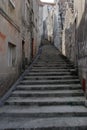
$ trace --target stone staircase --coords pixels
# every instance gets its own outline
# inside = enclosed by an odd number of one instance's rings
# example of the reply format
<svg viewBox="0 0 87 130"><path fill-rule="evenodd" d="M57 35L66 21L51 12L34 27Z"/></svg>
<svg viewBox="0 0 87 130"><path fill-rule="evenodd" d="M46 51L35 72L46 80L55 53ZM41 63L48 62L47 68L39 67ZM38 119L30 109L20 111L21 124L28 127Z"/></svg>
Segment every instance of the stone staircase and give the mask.
<svg viewBox="0 0 87 130"><path fill-rule="evenodd" d="M78 75L75 73L76 71L73 65L67 59L60 55L60 53L54 47L50 45L47 45L42 48L42 53L40 57L38 59L33 65L31 70L30 71L28 70L23 79L16 87L16 90L13 91L11 96L7 99L5 103L0 109L0 129L3 130L87 130L87 109L84 104L85 104L85 99L84 94L81 88L80 82L78 78Z"/></svg>

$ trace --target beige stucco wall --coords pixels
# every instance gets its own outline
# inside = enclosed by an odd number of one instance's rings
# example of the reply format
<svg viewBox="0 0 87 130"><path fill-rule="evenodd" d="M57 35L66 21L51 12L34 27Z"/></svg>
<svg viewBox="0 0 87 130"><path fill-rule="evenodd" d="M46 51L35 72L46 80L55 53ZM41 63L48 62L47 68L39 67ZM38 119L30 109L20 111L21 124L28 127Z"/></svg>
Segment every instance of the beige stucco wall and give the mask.
<svg viewBox="0 0 87 130"><path fill-rule="evenodd" d="M21 42L20 27L21 23L20 18L21 14L20 13L20 2L22 1L18 0L20 1L15 0L15 8L13 8L9 2L9 0L5 1L1 0L0 3L0 87L1 85L0 90L0 96L4 94L8 89L12 83L16 80L21 70ZM9 43L10 43L15 46L15 65L13 66L9 66L8 63L8 49Z"/></svg>
<svg viewBox="0 0 87 130"><path fill-rule="evenodd" d="M13 83L18 77L23 70L31 63L32 59L31 60L32 50L33 52L33 56L35 56L38 51L39 45L40 45L39 24L39 0L33 0L35 1L29 0L31 1L25 0L11 0L14 1L14 5L13 7L12 3L10 3L10 0L0 0L0 96L1 96L10 88ZM9 65L9 58L10 60L12 56L10 54L12 50L13 55L14 55L12 60L13 60L14 63L11 64L13 65ZM15 48L10 50L9 51L9 46ZM32 39L33 37L34 41L32 43ZM27 8L28 6L28 10L27 12ZM32 45L33 43L33 47L32 49ZM23 45L24 42L24 47Z"/></svg>
<svg viewBox="0 0 87 130"><path fill-rule="evenodd" d="M20 25L21 19L20 20L21 16L20 14L21 14L20 10L21 0L17 1L19 0L14 0L15 2L15 8L12 7L9 1L10 0L0 0L0 9L1 7L4 11L4 13L5 11L7 15L13 20L14 20L15 23L17 23L17 25Z"/></svg>
<svg viewBox="0 0 87 130"><path fill-rule="evenodd" d="M39 0L33 0L33 4L34 18L34 56L37 54L40 43L40 39L39 38L40 35L39 32L40 34L39 29ZM43 14L42 13L42 15L43 15Z"/></svg>

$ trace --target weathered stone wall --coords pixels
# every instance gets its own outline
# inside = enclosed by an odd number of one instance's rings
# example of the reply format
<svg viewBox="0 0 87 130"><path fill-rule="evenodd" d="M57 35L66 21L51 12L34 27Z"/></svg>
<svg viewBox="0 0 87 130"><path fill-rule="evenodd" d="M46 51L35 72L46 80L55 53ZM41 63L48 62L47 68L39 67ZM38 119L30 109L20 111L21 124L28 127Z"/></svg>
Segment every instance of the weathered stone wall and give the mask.
<svg viewBox="0 0 87 130"><path fill-rule="evenodd" d="M8 89L17 78L18 77L20 72L21 72L21 42L20 29L20 25L21 21L20 20L20 16L21 16L19 12L20 12L20 0L19 1L18 3L16 0L15 1L15 7L12 7L12 6L9 0L5 1L1 0L0 3L0 96L2 96ZM7 49L9 49L9 44L11 48L12 46L15 52L15 59L11 59L13 60L11 64L10 63L9 61L11 52Z"/></svg>
<svg viewBox="0 0 87 130"><path fill-rule="evenodd" d="M63 54L67 56L75 65L76 66L78 66L79 74L80 79L81 79L83 90L87 89L86 88L87 72L87 27L86 29L87 25L87 1L85 0L74 0L74 7L72 9L75 9L71 11L71 7L68 2L67 5L68 3L68 5L66 9L66 12L64 18L65 20L63 26L64 26L63 31L62 40L63 38L62 45L62 50Z"/></svg>
<svg viewBox="0 0 87 130"><path fill-rule="evenodd" d="M39 4L39 43L42 44L43 36L43 5L41 4Z"/></svg>
<svg viewBox="0 0 87 130"><path fill-rule="evenodd" d="M34 51L33 50L34 56L37 54L39 46L40 46L39 35L40 31L39 33L39 0L33 0L33 4L34 18L34 43L33 47Z"/></svg>
<svg viewBox="0 0 87 130"><path fill-rule="evenodd" d="M47 40L51 42L52 44L53 42L53 33L54 19L54 5L46 4L48 5L44 5L43 8L43 36L44 40Z"/></svg>
<svg viewBox="0 0 87 130"><path fill-rule="evenodd" d="M85 90L86 88L86 84L87 76L86 78L87 72L87 1L85 0L80 0L82 1L77 0L77 1L75 0L75 11L77 11L77 22L76 29L77 33L76 38L76 42L78 46L78 61L79 73L82 84L83 89ZM78 1L78 6L77 4Z"/></svg>
<svg viewBox="0 0 87 130"><path fill-rule="evenodd" d="M40 44L39 39L39 5L38 1L40 0L18 0L0 0L0 96L2 96L11 86L19 76L21 72L23 72L26 67L30 64L33 58L36 54L38 52L39 44ZM14 2L11 2L12 1Z"/></svg>
<svg viewBox="0 0 87 130"><path fill-rule="evenodd" d="M54 39L54 43L55 47L59 49L61 51L62 42L61 41L61 23L59 11L59 4L58 6L59 0L55 0L54 14L54 34L53 32Z"/></svg>
<svg viewBox="0 0 87 130"><path fill-rule="evenodd" d="M32 38L31 33L33 33L31 26L32 28L32 26L30 22L31 17L30 16L32 11L31 10L33 9L33 5L30 0L30 2L27 1L29 0L24 0L26 1L22 0L21 3L21 13L22 11L21 16L21 35L22 39L24 42L24 54L25 52L24 56L25 54L24 58L25 56L24 61L26 60L26 63L24 63L25 65L27 63L28 65L30 63L31 57L31 50Z"/></svg>
<svg viewBox="0 0 87 130"><path fill-rule="evenodd" d="M12 0L14 4L14 7L11 3L10 0L5 0L7 1L3 0L0 0L0 7L8 16L8 17L12 18L10 19L14 21L14 23L17 23L15 24L20 25L21 19L18 18L21 18L20 12L21 8L20 9L21 3L21 1L19 0L19 2L16 0Z"/></svg>
<svg viewBox="0 0 87 130"><path fill-rule="evenodd" d="M47 24L48 12L48 7L47 9L48 5L44 5L43 8L43 39L45 40L46 39L47 40L48 39L48 35Z"/></svg>
<svg viewBox="0 0 87 130"><path fill-rule="evenodd" d="M75 44L75 23L74 14L73 14L71 9L68 4L67 2L66 10L65 19L63 31L63 35L62 39L63 37L62 44L62 53L68 57L71 61L75 63L76 62L75 53L74 52L76 47Z"/></svg>

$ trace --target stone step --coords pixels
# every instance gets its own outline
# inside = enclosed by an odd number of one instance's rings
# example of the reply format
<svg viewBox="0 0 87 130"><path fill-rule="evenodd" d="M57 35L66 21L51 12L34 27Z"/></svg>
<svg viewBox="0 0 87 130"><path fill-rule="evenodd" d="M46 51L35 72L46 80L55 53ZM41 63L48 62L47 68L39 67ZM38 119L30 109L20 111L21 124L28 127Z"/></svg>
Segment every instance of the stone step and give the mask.
<svg viewBox="0 0 87 130"><path fill-rule="evenodd" d="M18 106L22 105L31 106L32 105L41 106L45 106L60 105L84 105L85 103L85 98L83 97L64 97L60 98L56 97L55 98L51 97L53 98L49 97L41 98L42 97L38 98L35 97L35 99L33 98L26 98L22 97L24 98L20 97L11 97L4 103L7 105L20 105Z"/></svg>
<svg viewBox="0 0 87 130"><path fill-rule="evenodd" d="M5 117L5 119L1 117L0 120L0 130L87 130L87 117L64 117L48 118L41 118L33 119L28 117L24 118L26 117L15 117L17 118L13 117L15 118L11 117Z"/></svg>
<svg viewBox="0 0 87 130"><path fill-rule="evenodd" d="M25 106L27 107L23 106L22 107L20 106L6 106L8 105L5 106L1 108L0 109L0 117L7 117L5 116L10 117L22 117L37 118L42 118L57 117L86 117L87 115L87 108L86 108L83 106L56 106L48 107L50 106L44 107L33 107Z"/></svg>
<svg viewBox="0 0 87 130"><path fill-rule="evenodd" d="M80 84L75 84L69 85L71 84L67 84L61 85L63 84L57 85L56 84L54 85L50 84L52 85L19 85L15 88L18 90L22 90L24 91L28 90L26 91L30 90L34 90L32 91L38 90L43 91L47 90L45 91L49 90L47 91L52 90L81 90L81 88L82 88Z"/></svg>
<svg viewBox="0 0 87 130"><path fill-rule="evenodd" d="M70 75L75 76L73 75L77 76L77 72L72 70L73 71L67 71L69 70L65 71L60 70L62 71L54 71L56 72L52 71L34 71L30 70L32 71L27 71L27 74L32 74L30 75L34 74L33 75L41 74L42 75L43 74L48 75L46 74L53 75Z"/></svg>
<svg viewBox="0 0 87 130"><path fill-rule="evenodd" d="M51 76L59 76L64 75L62 76L66 75L70 76L68 75L73 75L69 72L39 72L37 73L31 72L28 73L24 76L29 76L27 75L32 76L45 76L43 75L48 76L46 75Z"/></svg>
<svg viewBox="0 0 87 130"><path fill-rule="evenodd" d="M68 64L73 65L72 63L61 61L63 62L57 61L59 62L52 62L48 61L48 62L43 61L45 62L38 61L33 64L50 64L54 65L59 64Z"/></svg>
<svg viewBox="0 0 87 130"><path fill-rule="evenodd" d="M62 67L69 68L74 68L73 64L33 64L33 67L39 68L37 67L46 68L50 68L48 67L56 69L57 68L64 68Z"/></svg>
<svg viewBox="0 0 87 130"><path fill-rule="evenodd" d="M42 60L44 61L39 60L34 63L38 64L36 63L43 64L69 64L67 63L71 64L73 64L67 61L61 60L63 61L50 61Z"/></svg>
<svg viewBox="0 0 87 130"><path fill-rule="evenodd" d="M33 65L32 67L42 68L46 67L47 68L61 68L59 69L64 68L74 68L74 66L68 65Z"/></svg>
<svg viewBox="0 0 87 130"><path fill-rule="evenodd" d="M79 79L77 78L79 77L70 75L68 76L69 75L61 76L51 76L53 75L49 76L48 75L46 76L25 76L24 79L32 80L33 79L39 80L46 79L52 80L65 79Z"/></svg>
<svg viewBox="0 0 87 130"><path fill-rule="evenodd" d="M61 66L59 65L64 66L75 66L73 64L69 63L40 63L36 62L32 65L39 65L43 66L41 65L47 66L45 65L54 66Z"/></svg>
<svg viewBox="0 0 87 130"><path fill-rule="evenodd" d="M64 64L62 63L69 64L74 64L69 61L61 60L62 61L58 60L53 60L55 61L50 60L46 61L45 58L43 61L39 60L34 63L38 64L37 63L43 64L47 63L45 64L50 64L48 63L53 64Z"/></svg>
<svg viewBox="0 0 87 130"><path fill-rule="evenodd" d="M73 67L61 66L56 67L52 66L51 67L45 66L39 66L41 67L36 66L32 66L32 69L76 69Z"/></svg>
<svg viewBox="0 0 87 130"><path fill-rule="evenodd" d="M42 67L49 66L55 66L53 67L57 66L55 67L59 66L57 67L62 66L62 67L65 66L75 66L71 63L66 63L68 62L62 63L53 63L55 62L51 63L50 62L46 63L45 62L43 63L36 62L32 65L36 66L34 65L39 66L44 66Z"/></svg>
<svg viewBox="0 0 87 130"><path fill-rule="evenodd" d="M63 80L65 79L57 80L46 80L42 79L44 80L24 80L20 81L20 84L27 85L40 84L72 84L73 83L80 84L80 83L79 79L72 79L68 80L70 79L67 79Z"/></svg>
<svg viewBox="0 0 87 130"><path fill-rule="evenodd" d="M40 69L32 69L26 72L68 72L77 71L74 69L42 69L38 68Z"/></svg>
<svg viewBox="0 0 87 130"><path fill-rule="evenodd" d="M66 91L62 90L63 91L56 90L52 91L48 90L50 91L43 91L45 92L41 91L37 90L39 91L26 91L28 90L24 91L16 90L13 92L12 93L12 97L74 97L72 96L76 97L80 96L84 96L84 92L83 94L82 90L64 90Z"/></svg>
<svg viewBox="0 0 87 130"><path fill-rule="evenodd" d="M45 61L38 61L33 64L50 64L54 65L59 64L65 64L72 65L74 64L69 62L63 61L56 61L58 62L52 61L54 62L50 61L52 62L48 61L49 62Z"/></svg>
<svg viewBox="0 0 87 130"><path fill-rule="evenodd" d="M71 62L67 60L68 61L62 60L55 60L51 61L53 60L44 59L42 60L38 60L34 63L42 63L40 64L46 63L50 63L54 64L61 63L65 63L74 64L72 63Z"/></svg>
<svg viewBox="0 0 87 130"><path fill-rule="evenodd" d="M38 63L39 61L43 62L45 61L46 62L69 62L69 60L67 58L66 60L62 58L57 55L57 58L55 55L55 59L53 59L50 57L51 58L45 57L41 57L37 59Z"/></svg>
<svg viewBox="0 0 87 130"><path fill-rule="evenodd" d="M44 58L44 57L42 57L37 59L38 62L40 61L43 62L46 61L46 62L61 62L62 61L68 62L68 60L65 60L60 57L59 56L55 57L55 59L50 59L47 57ZM56 60L55 60L56 59Z"/></svg>
<svg viewBox="0 0 87 130"><path fill-rule="evenodd" d="M37 68L35 69L40 68L45 68L50 69L48 68L52 68L56 69L54 68L59 69L68 69L66 68L71 69L76 69L74 68L76 67L72 66L62 65L64 66L60 65L56 66L50 65L41 65L43 66L37 65L33 65L32 68Z"/></svg>
<svg viewBox="0 0 87 130"><path fill-rule="evenodd" d="M57 67L62 66L63 67L67 66L68 67L73 67L73 64L61 64L63 63L59 64L53 64L47 63L49 64L45 63L42 64L38 63L34 63L33 66L40 66L38 67L43 66L44 68L44 66Z"/></svg>

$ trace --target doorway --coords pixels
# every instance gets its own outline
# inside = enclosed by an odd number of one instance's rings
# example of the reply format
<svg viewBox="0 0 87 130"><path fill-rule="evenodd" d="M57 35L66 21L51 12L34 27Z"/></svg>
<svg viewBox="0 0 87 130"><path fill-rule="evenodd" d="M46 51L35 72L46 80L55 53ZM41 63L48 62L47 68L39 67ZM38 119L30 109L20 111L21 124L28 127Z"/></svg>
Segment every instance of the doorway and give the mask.
<svg viewBox="0 0 87 130"><path fill-rule="evenodd" d="M34 55L34 38L32 38L31 43L31 61L33 59Z"/></svg>
<svg viewBox="0 0 87 130"><path fill-rule="evenodd" d="M25 67L25 42L26 41L22 40L22 68L24 71Z"/></svg>

